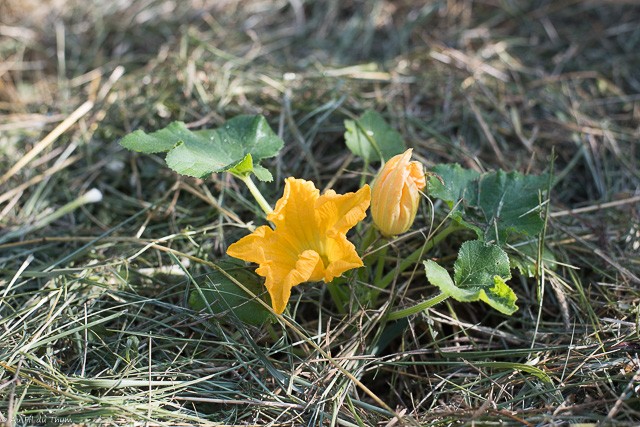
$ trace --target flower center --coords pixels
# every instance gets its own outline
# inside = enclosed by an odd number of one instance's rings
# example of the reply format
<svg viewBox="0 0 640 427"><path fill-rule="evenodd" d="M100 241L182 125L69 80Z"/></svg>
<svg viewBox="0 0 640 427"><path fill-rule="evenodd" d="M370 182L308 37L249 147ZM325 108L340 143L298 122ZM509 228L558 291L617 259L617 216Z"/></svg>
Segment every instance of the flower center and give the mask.
<svg viewBox="0 0 640 427"><path fill-rule="evenodd" d="M323 253L319 253L321 259L323 263L323 265L325 269L329 266L330 262L327 255Z"/></svg>

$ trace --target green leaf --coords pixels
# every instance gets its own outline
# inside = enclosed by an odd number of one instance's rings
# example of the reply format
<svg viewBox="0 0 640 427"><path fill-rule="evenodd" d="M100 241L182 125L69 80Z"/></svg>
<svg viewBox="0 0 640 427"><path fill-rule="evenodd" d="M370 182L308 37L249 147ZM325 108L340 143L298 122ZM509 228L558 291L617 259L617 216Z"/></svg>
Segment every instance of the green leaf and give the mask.
<svg viewBox="0 0 640 427"><path fill-rule="evenodd" d="M536 275L536 266L538 255L538 240L532 240L527 242L513 246L510 252L510 260L511 268L513 269L517 268L522 276L533 277ZM545 246L542 249L542 258L544 265L553 270L557 268L557 261L555 256L551 250Z"/></svg>
<svg viewBox="0 0 640 427"><path fill-rule="evenodd" d="M137 130L125 136L120 142L121 145L129 150L146 153L150 153L165 152L175 147L180 142L195 139L201 139L201 137L195 133L188 130L183 122L172 122L166 127L151 134L147 134L141 130Z"/></svg>
<svg viewBox="0 0 640 427"><path fill-rule="evenodd" d="M508 255L496 244L486 245L479 240L465 242L461 247L458 258L454 265L454 279L452 280L448 272L442 267L432 260L424 261L425 271L429 282L436 286L445 294L461 302L483 301L495 309L505 314L512 315L517 309L516 303L517 298L514 292L505 282L511 277Z"/></svg>
<svg viewBox="0 0 640 427"><path fill-rule="evenodd" d="M469 288L478 285L492 284L493 280L493 276L498 275L507 279L511 278L509 260L507 254L498 246L494 244L486 245L483 242L477 241L468 241L463 244L459 252L458 258L454 266L454 280L458 287Z"/></svg>
<svg viewBox="0 0 640 427"><path fill-rule="evenodd" d="M258 163L263 159L275 156L283 146L283 142L270 128L265 118L261 116L242 115L230 119L219 129L191 131L181 122L173 122L163 129L149 134L138 130L124 137L120 143L123 147L136 151L147 153L167 152L166 161L169 167L180 174L197 177L203 177L209 174L240 168L246 174L253 172L261 181L272 181L272 174Z"/></svg>
<svg viewBox="0 0 640 427"><path fill-rule="evenodd" d="M214 131L208 131L205 135L204 132L193 132L189 139L183 139L177 142L173 149L169 150L165 159L169 167L173 170L183 175L198 177L203 177L213 172L218 172L226 170L230 168L244 158L244 154L238 151L236 146L223 147L219 134ZM235 158L242 154L239 160Z"/></svg>
<svg viewBox="0 0 640 427"><path fill-rule="evenodd" d="M269 182L273 181L273 176L270 171L262 166L262 165L254 163L253 173L259 180L265 182Z"/></svg>
<svg viewBox="0 0 640 427"><path fill-rule="evenodd" d="M402 137L399 132L389 126L389 125L380 114L372 110L367 110L358 120L345 120L344 123L346 130L344 136L347 147L356 155L361 157L368 162L381 160L381 157L386 160L393 156L401 153L405 151L405 146Z"/></svg>
<svg viewBox="0 0 640 427"><path fill-rule="evenodd" d="M493 308L505 314L511 315L518 310L516 303L517 297L512 289L506 283L505 279L497 275L493 277L494 285L493 287L480 293L480 300L485 302Z"/></svg>
<svg viewBox="0 0 640 427"><path fill-rule="evenodd" d="M432 284L440 289L442 293L446 294L459 301L471 301L473 297L473 292L470 293L457 287L456 286L447 270L432 260L423 261L423 262L428 280Z"/></svg>
<svg viewBox="0 0 640 427"><path fill-rule="evenodd" d="M259 180L264 181L272 181L273 177L271 173L267 169L260 165L254 163L251 154L247 154L244 159L233 167L227 170L236 175L245 176L253 173Z"/></svg>
<svg viewBox="0 0 640 427"><path fill-rule="evenodd" d="M254 325L259 325L265 322L270 316L270 311L243 290L224 274L218 271L207 274L205 283L200 284L197 289L191 291L188 302L191 309L198 311L205 310L222 318L232 315L246 323ZM262 284L262 279L242 266L238 268L236 263L229 262L219 264L231 275L257 296L261 297L270 305L270 300Z"/></svg>
<svg viewBox="0 0 640 427"><path fill-rule="evenodd" d="M484 240L504 243L509 235L513 233L524 234L530 236L535 236L541 231L544 224L540 214L540 193L545 190L548 180L547 176L524 175L517 172L506 173L500 170L496 172L485 174L480 178L478 200L478 205L484 216L484 221L486 225Z"/></svg>
<svg viewBox="0 0 640 427"><path fill-rule="evenodd" d="M473 223L468 221L468 217L465 213L468 208L473 209L473 204L477 198L479 173L470 169L465 169L457 164L439 164L432 169L428 184L428 191L430 196L442 199L448 205L451 210L451 217L468 228L473 229L477 234L481 235L482 231L478 226Z"/></svg>
<svg viewBox="0 0 640 427"><path fill-rule="evenodd" d="M230 172L237 175L247 175L253 172L254 168L253 161L251 154L247 154L241 162L227 170Z"/></svg>
<svg viewBox="0 0 640 427"><path fill-rule="evenodd" d="M515 172L507 173L501 170L482 174L472 170L465 169L457 165L438 165L432 169L437 176L432 176L429 181L429 195L442 199L452 209L451 216L461 224L475 231L479 239L489 242L494 241L502 245L514 234L534 236L541 231L544 223L540 215L540 194L545 192L548 181L547 176L525 175ZM443 186L438 177L443 181Z"/></svg>
<svg viewBox="0 0 640 427"><path fill-rule="evenodd" d="M431 196L439 198L446 202L451 209L460 200L475 200L477 191L477 181L481 174L476 171L462 168L459 164L438 164L433 167L431 172L436 175L430 177L428 189Z"/></svg>

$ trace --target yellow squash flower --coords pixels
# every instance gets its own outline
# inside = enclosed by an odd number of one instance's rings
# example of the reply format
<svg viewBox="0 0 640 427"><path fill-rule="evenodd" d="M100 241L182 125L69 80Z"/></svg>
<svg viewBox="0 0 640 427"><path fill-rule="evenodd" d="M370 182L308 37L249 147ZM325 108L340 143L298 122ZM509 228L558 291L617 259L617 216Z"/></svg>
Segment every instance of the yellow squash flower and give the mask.
<svg viewBox="0 0 640 427"><path fill-rule="evenodd" d="M424 168L422 164L416 161L411 161L412 149L408 149L402 154L397 155L388 160L375 178L372 188L371 212L374 223L383 235L390 237L406 232L414 222L420 199L420 191L425 187L426 183Z"/></svg>
<svg viewBox="0 0 640 427"><path fill-rule="evenodd" d="M312 182L288 177L285 181L284 195L277 203L274 211L266 216L274 224L275 230L268 226L260 226L252 233L229 246L227 254L233 257L259 264L256 273L266 278L265 285L270 295L274 311L279 314L283 312L289 300L292 287L306 281L320 281L329 282L348 270L362 266L363 262L356 252L354 245L347 240L345 233L365 217L370 201L370 188L366 185L355 193L338 194L331 189L321 196Z"/></svg>

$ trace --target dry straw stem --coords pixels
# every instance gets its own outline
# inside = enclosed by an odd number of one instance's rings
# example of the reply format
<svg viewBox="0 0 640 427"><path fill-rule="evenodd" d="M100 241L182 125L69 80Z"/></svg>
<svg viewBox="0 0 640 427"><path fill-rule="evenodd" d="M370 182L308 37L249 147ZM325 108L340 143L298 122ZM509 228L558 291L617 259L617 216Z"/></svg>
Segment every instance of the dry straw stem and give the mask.
<svg viewBox="0 0 640 427"><path fill-rule="evenodd" d="M0 177L0 185L4 184L7 181L54 142L59 137L92 109L95 104L91 101L86 101L82 104L40 141L27 153L17 161L15 165L12 167Z"/></svg>
<svg viewBox="0 0 640 427"><path fill-rule="evenodd" d="M350 372L343 367L341 363L331 356L323 349L311 339L285 315L276 315L271 307L265 302L231 275L217 265L206 261L153 243L150 247L175 254L199 263L207 265L225 275L228 279L232 281L244 292L254 298L266 309L270 311L281 322L313 348L359 388L372 398L378 404L392 414L397 420L402 422L404 417L396 412Z"/></svg>
<svg viewBox="0 0 640 427"><path fill-rule="evenodd" d="M570 215L575 215L597 211L605 209L614 208L629 204L634 204L640 202L640 196L635 196L633 197L627 198L610 202L600 203L593 205L580 208L570 209L559 211L553 212L549 215L552 217L558 217Z"/></svg>
<svg viewBox="0 0 640 427"><path fill-rule="evenodd" d="M398 1L147 0L134 2L0 0L0 113L0 237L38 222L93 187L103 192L101 204L85 205L0 246L0 405L0 414L17 422L29 415L69 417L78 424L361 426L418 422L422 425L496 424L559 425L579 423L635 425L640 417L637 383L638 247L640 173L638 153L638 89L640 9L635 3L562 0L552 2ZM479 304L461 304L448 300L405 319L386 322L388 314L428 301L436 292L410 258L433 259L451 268L461 243L471 236L458 229L436 244L424 238L433 224L450 225L446 206L421 204L413 231L386 243L386 253L362 247L365 261L382 258L381 268L363 269L333 285L304 284L295 288L288 315L262 327L244 326L230 313L193 312L188 303L190 291L206 282L228 246L264 221L248 190L224 175L201 180L178 177L167 169L162 156L126 153L117 143L124 134L139 128L152 131L180 119L191 129L215 128L237 114L263 114L286 143L280 155L265 164L275 176L273 184L255 183L269 203L278 199L286 176L313 179L317 187L351 192L374 175L379 165L365 165L344 148L344 120L360 116L368 108L381 113L425 165L456 163L481 172L500 168L528 173L548 172L554 151L556 172L544 249L539 255L536 235L507 249L511 257L530 260L533 277L514 269L511 284L518 296L519 311L507 318ZM336 307L327 290L342 296L343 306ZM389 285L380 290L376 276ZM354 242L365 230L354 230Z"/></svg>

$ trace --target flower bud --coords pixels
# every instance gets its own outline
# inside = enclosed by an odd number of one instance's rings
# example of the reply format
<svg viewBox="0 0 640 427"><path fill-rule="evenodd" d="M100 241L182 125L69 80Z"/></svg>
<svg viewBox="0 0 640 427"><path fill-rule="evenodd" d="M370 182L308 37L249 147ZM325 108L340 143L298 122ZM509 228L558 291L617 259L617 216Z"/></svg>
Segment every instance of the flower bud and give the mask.
<svg viewBox="0 0 640 427"><path fill-rule="evenodd" d="M374 223L384 236L390 237L404 233L410 228L414 221L420 201L420 190L424 188L426 184L425 174L423 165L416 161L410 161L413 149L409 149L402 154L397 155L388 160L379 172L372 185L371 210Z"/></svg>

